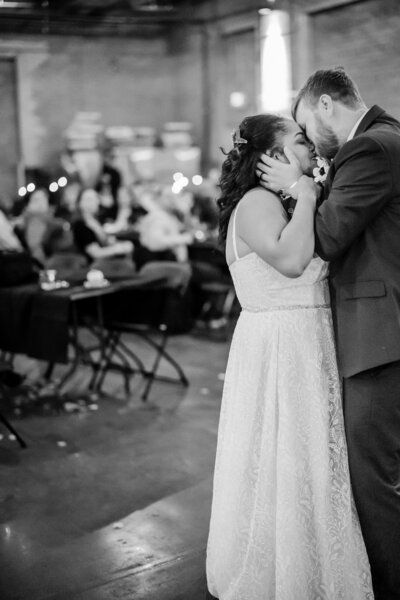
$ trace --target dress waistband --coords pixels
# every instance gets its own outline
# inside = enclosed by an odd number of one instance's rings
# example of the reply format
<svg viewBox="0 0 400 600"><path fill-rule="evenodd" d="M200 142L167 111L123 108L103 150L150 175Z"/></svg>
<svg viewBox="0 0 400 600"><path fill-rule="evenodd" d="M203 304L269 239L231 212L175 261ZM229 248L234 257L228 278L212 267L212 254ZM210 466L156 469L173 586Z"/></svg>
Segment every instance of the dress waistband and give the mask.
<svg viewBox="0 0 400 600"><path fill-rule="evenodd" d="M323 309L330 308L330 304L320 304L318 305L305 305L277 306L266 308L242 308L242 312L259 313L274 311L302 310L313 309Z"/></svg>
<svg viewBox="0 0 400 600"><path fill-rule="evenodd" d="M287 310L297 310L326 308L330 308L330 298L328 284L327 280L322 280L310 285L294 285L278 289L257 290L257 293L253 293L250 301L250 294L246 293L238 294L238 298L241 303L243 311L254 313Z"/></svg>

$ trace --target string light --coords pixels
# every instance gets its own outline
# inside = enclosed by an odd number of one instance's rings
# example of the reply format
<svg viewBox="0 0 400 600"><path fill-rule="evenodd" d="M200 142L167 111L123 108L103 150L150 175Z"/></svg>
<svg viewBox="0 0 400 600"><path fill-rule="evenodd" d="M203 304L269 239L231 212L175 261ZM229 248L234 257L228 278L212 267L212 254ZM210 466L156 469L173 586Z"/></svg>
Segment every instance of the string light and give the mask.
<svg viewBox="0 0 400 600"><path fill-rule="evenodd" d="M26 188L27 190L27 192L33 192L36 188L35 184L33 183L29 183Z"/></svg>
<svg viewBox="0 0 400 600"><path fill-rule="evenodd" d="M63 176L58 179L58 183L57 181L59 187L65 187L67 184L67 178Z"/></svg>
<svg viewBox="0 0 400 600"><path fill-rule="evenodd" d="M51 192L55 192L57 191L59 187L57 183L56 182L52 182L49 186L50 193Z"/></svg>
<svg viewBox="0 0 400 600"><path fill-rule="evenodd" d="M174 194L178 194L182 191L183 187L180 181L175 181L171 188L171 189Z"/></svg>
<svg viewBox="0 0 400 600"><path fill-rule="evenodd" d="M26 187L22 186L23 187L20 187L18 191L18 195L21 197L23 197L27 194L27 190Z"/></svg>
<svg viewBox="0 0 400 600"><path fill-rule="evenodd" d="M199 186L200 185L203 183L203 177L200 175L195 175L192 177L192 181L193 185Z"/></svg>

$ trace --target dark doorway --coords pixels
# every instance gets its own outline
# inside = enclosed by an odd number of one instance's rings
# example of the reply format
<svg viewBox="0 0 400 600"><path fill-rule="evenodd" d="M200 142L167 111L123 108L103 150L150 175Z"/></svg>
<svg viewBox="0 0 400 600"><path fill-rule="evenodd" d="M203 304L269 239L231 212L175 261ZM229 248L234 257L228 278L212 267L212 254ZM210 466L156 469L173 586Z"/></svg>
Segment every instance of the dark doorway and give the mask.
<svg viewBox="0 0 400 600"><path fill-rule="evenodd" d="M16 196L18 183L17 178L19 158L18 127L18 113L17 100L16 77L16 68L15 59L11 58L0 57L0 88L1 92L0 97L0 198L5 196L12 197Z"/></svg>

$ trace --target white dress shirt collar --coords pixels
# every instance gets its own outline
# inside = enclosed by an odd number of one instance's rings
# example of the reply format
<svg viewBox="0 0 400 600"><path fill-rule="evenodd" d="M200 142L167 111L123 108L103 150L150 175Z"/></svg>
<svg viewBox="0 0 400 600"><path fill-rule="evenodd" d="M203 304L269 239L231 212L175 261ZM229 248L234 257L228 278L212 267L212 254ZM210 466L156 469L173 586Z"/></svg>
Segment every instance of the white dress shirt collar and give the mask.
<svg viewBox="0 0 400 600"><path fill-rule="evenodd" d="M348 135L347 141L349 141L353 139L357 129L362 120L367 113L370 109L365 109L361 116L360 117L357 121L354 126L350 132L349 137Z"/></svg>

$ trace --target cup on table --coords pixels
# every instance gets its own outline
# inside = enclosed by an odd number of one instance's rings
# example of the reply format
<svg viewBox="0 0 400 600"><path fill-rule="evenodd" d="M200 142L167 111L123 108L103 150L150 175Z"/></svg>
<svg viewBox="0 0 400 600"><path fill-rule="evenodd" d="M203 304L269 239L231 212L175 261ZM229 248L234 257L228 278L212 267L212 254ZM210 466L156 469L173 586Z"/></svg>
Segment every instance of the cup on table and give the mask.
<svg viewBox="0 0 400 600"><path fill-rule="evenodd" d="M45 270L41 270L39 276L39 280L41 287L45 287L50 286L56 282L57 278L57 271L54 269L47 269Z"/></svg>
<svg viewBox="0 0 400 600"><path fill-rule="evenodd" d="M87 272L86 278L88 282L92 285L102 285L105 279L102 271L97 269L92 269Z"/></svg>

